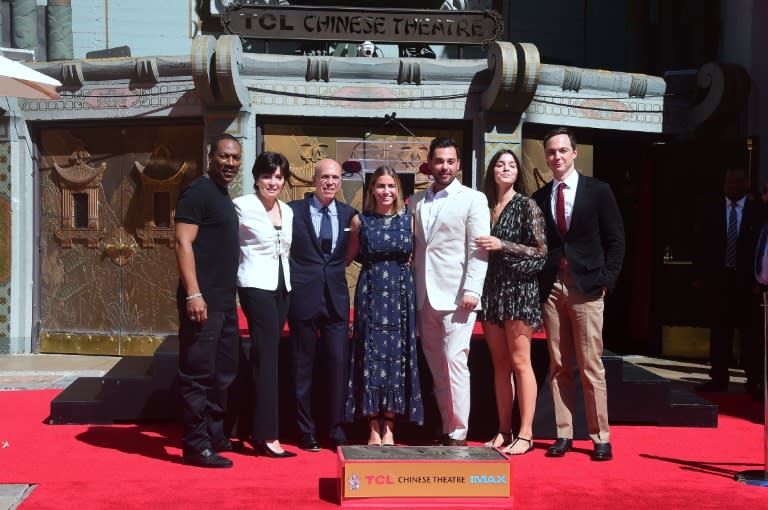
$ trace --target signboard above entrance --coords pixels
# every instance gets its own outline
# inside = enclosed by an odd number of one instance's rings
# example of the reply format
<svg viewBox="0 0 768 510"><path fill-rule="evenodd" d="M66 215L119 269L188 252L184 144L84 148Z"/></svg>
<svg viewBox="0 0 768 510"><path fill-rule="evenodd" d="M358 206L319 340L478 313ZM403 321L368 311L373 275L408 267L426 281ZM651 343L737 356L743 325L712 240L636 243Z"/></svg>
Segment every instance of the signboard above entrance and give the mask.
<svg viewBox="0 0 768 510"><path fill-rule="evenodd" d="M229 5L221 17L221 22L226 32L248 38L341 41L359 41L366 40L374 42L476 45L489 43L498 39L502 32L502 17L495 11L456 11L405 9L393 9L329 7L322 8L295 6L285 6L281 7L256 5L236 1Z"/></svg>

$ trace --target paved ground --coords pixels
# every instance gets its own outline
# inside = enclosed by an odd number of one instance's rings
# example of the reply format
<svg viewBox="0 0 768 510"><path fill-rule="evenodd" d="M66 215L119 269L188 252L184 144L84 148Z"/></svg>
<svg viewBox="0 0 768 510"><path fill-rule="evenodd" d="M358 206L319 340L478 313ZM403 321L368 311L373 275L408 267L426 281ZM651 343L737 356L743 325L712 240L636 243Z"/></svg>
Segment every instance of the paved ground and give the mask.
<svg viewBox="0 0 768 510"><path fill-rule="evenodd" d="M44 389L49 388L65 388L78 377L100 377L115 365L120 358L112 356L96 356L45 354L29 354L27 355L0 355L0 390Z"/></svg>

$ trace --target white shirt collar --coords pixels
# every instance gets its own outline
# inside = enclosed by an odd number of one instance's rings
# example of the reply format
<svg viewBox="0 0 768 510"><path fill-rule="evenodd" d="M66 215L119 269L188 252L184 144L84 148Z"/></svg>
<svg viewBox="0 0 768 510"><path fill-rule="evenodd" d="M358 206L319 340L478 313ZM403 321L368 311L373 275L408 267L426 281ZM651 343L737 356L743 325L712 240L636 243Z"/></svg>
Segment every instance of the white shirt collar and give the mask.
<svg viewBox="0 0 768 510"><path fill-rule="evenodd" d="M567 188L574 189L577 185L579 177L579 171L575 170L563 181L553 178L553 190L562 182L566 183Z"/></svg>
<svg viewBox="0 0 768 510"><path fill-rule="evenodd" d="M462 185L459 183L458 179L454 178L449 185L444 188L435 194L434 189L434 182L428 189L428 194L434 197L442 193L446 194L450 194L457 191Z"/></svg>
<svg viewBox="0 0 768 510"><path fill-rule="evenodd" d="M311 194L311 203L314 209L318 211L323 207L324 207L317 198L315 194ZM336 213L336 201L334 198L328 206L329 213L334 214Z"/></svg>

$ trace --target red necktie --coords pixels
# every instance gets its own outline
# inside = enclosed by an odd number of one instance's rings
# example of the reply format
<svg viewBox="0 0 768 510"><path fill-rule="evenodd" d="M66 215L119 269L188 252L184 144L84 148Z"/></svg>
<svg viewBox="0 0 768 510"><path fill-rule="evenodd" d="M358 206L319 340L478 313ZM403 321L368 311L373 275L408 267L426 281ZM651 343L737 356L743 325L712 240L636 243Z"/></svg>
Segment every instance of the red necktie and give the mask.
<svg viewBox="0 0 768 510"><path fill-rule="evenodd" d="M556 219L559 230L564 239L567 232L567 227L565 213L564 186L565 188L565 183L560 183L557 190L556 205ZM567 260L565 256L562 256L559 263L560 270L565 270L567 266Z"/></svg>

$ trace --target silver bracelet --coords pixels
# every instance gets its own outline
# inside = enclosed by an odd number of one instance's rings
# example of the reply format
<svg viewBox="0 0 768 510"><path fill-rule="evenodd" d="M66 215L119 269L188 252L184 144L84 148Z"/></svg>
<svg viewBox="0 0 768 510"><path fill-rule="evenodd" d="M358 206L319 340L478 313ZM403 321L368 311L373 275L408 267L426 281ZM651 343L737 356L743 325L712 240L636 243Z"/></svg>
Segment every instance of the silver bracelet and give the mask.
<svg viewBox="0 0 768 510"><path fill-rule="evenodd" d="M202 297L202 293L198 292L190 295L186 297L186 301L190 301L190 300Z"/></svg>

